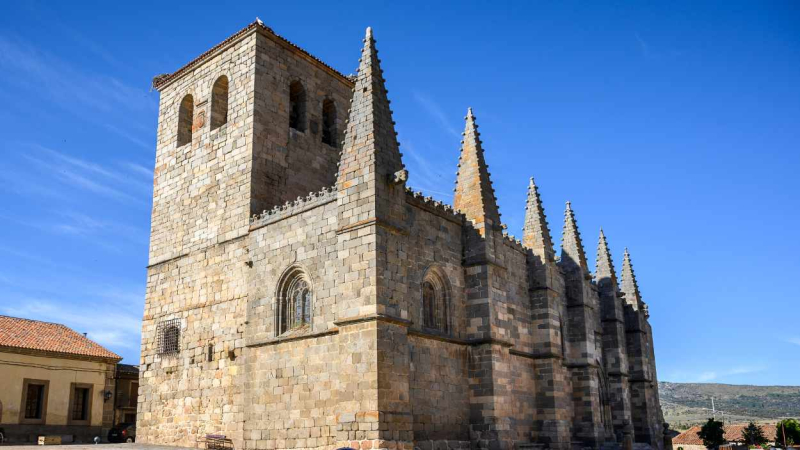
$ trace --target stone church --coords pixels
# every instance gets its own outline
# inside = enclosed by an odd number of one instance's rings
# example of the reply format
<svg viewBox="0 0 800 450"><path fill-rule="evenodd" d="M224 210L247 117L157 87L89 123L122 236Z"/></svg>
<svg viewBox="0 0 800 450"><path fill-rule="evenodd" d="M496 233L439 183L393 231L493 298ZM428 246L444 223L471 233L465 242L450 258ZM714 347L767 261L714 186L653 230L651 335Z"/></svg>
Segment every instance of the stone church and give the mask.
<svg viewBox="0 0 800 450"><path fill-rule="evenodd" d="M573 210L567 203L560 256L556 255L540 197L532 178L529 183L523 238L519 241L504 231L473 111L467 113L452 207L409 189L373 34L367 28L357 75L345 76L257 20L175 72L153 79L160 96L150 248L142 339L141 375L138 405L138 442L182 446L202 446L205 435L225 435L237 449L336 448L374 449L669 448L658 398L652 331L627 250L618 282L605 236L600 232L595 273L591 275Z"/></svg>

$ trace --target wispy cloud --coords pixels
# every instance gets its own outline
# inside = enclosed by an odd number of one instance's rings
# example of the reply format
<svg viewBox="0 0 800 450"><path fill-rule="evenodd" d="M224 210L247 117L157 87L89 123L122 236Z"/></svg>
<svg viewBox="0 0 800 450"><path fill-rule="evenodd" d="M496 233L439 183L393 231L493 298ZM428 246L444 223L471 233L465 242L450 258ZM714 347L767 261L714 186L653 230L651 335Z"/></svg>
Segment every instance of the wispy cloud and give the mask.
<svg viewBox="0 0 800 450"><path fill-rule="evenodd" d="M121 165L125 167L130 171L147 179L152 181L153 177L153 170L139 164L128 162L122 162Z"/></svg>
<svg viewBox="0 0 800 450"><path fill-rule="evenodd" d="M800 345L800 337L791 337L787 339L787 342L790 343L797 345Z"/></svg>
<svg viewBox="0 0 800 450"><path fill-rule="evenodd" d="M36 96L43 97L49 105L56 105L91 123L101 126L143 148L152 151L155 145L121 128L118 123L124 123L138 129L147 129L135 122L136 113L149 114L157 109L157 103L153 95L145 89L130 86L114 77L94 72L89 72L72 64L25 41L7 36L0 36L0 69L3 73L3 81L19 89L24 89Z"/></svg>
<svg viewBox="0 0 800 450"><path fill-rule="evenodd" d="M712 371L706 371L708 372L703 372L697 375L696 380L696 381L701 382L706 382L711 381L717 378L718 374L716 372Z"/></svg>
<svg viewBox="0 0 800 450"><path fill-rule="evenodd" d="M52 234L84 239L91 245L100 247L120 254L124 249L123 242L130 242L139 246L146 246L148 242L147 230L102 218L98 218L72 211L57 211L47 215L47 220L28 219L19 217L0 214L0 219L6 223L14 223L37 230Z"/></svg>
<svg viewBox="0 0 800 450"><path fill-rule="evenodd" d="M448 172L440 165L436 165L428 158L421 154L414 145L405 141L401 144L404 150L404 155L410 156L411 176L409 184L426 193L435 194L442 200L451 201L453 194L447 191L449 185L453 180L448 177Z"/></svg>
<svg viewBox="0 0 800 450"><path fill-rule="evenodd" d="M437 103L427 96L419 92L414 92L413 97L425 110L429 114L439 123L443 130L452 135L457 136L461 136L458 130L451 125L451 120L443 111Z"/></svg>
<svg viewBox="0 0 800 450"><path fill-rule="evenodd" d="M68 198L62 190L53 188L40 183L31 183L31 177L24 173L14 170L0 170L0 189L4 190L11 193L24 196L49 198L54 199L65 200Z"/></svg>
<svg viewBox="0 0 800 450"><path fill-rule="evenodd" d="M148 144L133 134L121 129L114 125L107 123L103 125L109 130L115 133L146 150L155 150L155 143L151 144Z"/></svg>
<svg viewBox="0 0 800 450"><path fill-rule="evenodd" d="M696 372L681 371L677 371L670 374L669 379L678 382L690 382L701 383L717 381L723 381L726 377L756 373L760 372L764 370L763 365L755 365L751 366L735 366L728 369L720 370L700 370Z"/></svg>
<svg viewBox="0 0 800 450"><path fill-rule="evenodd" d="M136 313L119 309L106 307L100 302L93 302L89 304L85 302L53 301L55 300L26 297L16 297L8 305L0 306L0 312L11 316L62 323L80 332L86 332L90 338L103 345L133 349L138 348L140 342L141 316Z"/></svg>
<svg viewBox="0 0 800 450"><path fill-rule="evenodd" d="M644 58L658 61L682 57L683 52L681 51L669 48L660 48L656 49L653 45L642 37L639 32L635 32L634 34L641 53Z"/></svg>
<svg viewBox="0 0 800 450"><path fill-rule="evenodd" d="M85 190L107 197L117 200L122 200L134 203L143 203L142 200L103 183L91 179L84 175L69 169L65 166L56 165L30 155L25 155L25 158L36 164L43 170L55 176L63 183L75 188Z"/></svg>
<svg viewBox="0 0 800 450"><path fill-rule="evenodd" d="M32 163L35 168L50 175L49 179L54 179L72 187L117 200L142 205L146 203L144 194L150 192L152 185L138 176L134 177L103 165L73 156L36 144L24 144L29 148L36 151L23 153L23 158ZM137 193L131 193L126 187L134 187Z"/></svg>
<svg viewBox="0 0 800 450"><path fill-rule="evenodd" d="M636 38L641 51L643 56L646 58L650 58L652 56L650 51L650 47L648 43L643 39L642 38L638 32L636 32L635 35Z"/></svg>

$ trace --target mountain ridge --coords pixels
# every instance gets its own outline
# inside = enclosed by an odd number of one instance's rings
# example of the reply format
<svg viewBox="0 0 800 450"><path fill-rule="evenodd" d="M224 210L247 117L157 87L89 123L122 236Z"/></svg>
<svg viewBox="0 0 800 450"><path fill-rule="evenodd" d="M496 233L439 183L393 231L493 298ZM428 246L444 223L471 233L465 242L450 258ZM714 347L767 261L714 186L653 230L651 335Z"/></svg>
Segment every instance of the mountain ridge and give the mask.
<svg viewBox="0 0 800 450"><path fill-rule="evenodd" d="M665 419L675 429L684 429L703 422L713 415L711 400L713 398L717 418L729 423L750 422L777 422L780 418L791 417L800 417L800 386L773 386L739 385L720 383L679 383L663 381L659 383L659 395Z"/></svg>

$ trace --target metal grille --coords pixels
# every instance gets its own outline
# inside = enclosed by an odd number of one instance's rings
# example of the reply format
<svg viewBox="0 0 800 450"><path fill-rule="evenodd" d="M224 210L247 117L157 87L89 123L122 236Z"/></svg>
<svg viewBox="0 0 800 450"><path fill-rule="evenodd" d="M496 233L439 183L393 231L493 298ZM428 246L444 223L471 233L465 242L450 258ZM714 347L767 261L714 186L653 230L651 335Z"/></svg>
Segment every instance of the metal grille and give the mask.
<svg viewBox="0 0 800 450"><path fill-rule="evenodd" d="M157 333L158 347L159 354L173 354L179 352L180 334L180 319L171 319L162 321L158 325Z"/></svg>

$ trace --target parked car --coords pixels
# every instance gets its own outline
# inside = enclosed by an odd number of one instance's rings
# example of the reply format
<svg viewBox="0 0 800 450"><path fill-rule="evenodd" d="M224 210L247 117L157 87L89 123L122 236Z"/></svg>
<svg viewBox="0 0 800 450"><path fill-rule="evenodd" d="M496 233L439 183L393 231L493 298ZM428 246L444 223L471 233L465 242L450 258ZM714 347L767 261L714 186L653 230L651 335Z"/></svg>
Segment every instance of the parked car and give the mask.
<svg viewBox="0 0 800 450"><path fill-rule="evenodd" d="M109 431L108 438L108 442L124 442L131 443L135 441L136 431L136 423L121 423L114 427Z"/></svg>

